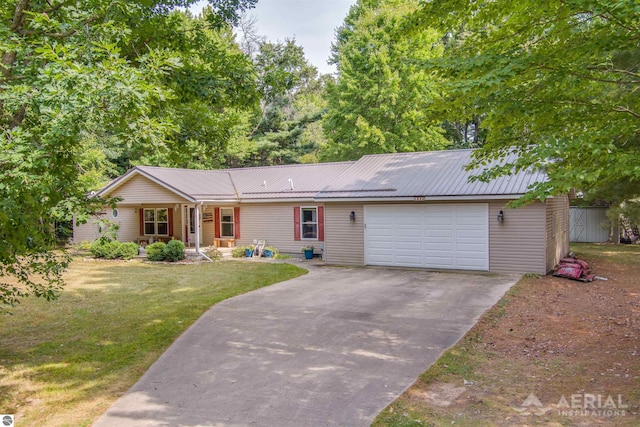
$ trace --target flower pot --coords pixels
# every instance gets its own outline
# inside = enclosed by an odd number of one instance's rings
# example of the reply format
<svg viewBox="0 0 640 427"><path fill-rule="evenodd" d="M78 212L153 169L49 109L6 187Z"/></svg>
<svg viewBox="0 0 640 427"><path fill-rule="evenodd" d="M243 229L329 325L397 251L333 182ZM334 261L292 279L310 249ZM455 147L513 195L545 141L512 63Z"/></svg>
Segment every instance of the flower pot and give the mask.
<svg viewBox="0 0 640 427"><path fill-rule="evenodd" d="M305 251L304 249L305 259L309 260L313 259L313 249L306 249Z"/></svg>
<svg viewBox="0 0 640 427"><path fill-rule="evenodd" d="M252 257L253 255L253 250L251 249L245 249L245 256L248 257Z"/></svg>
<svg viewBox="0 0 640 427"><path fill-rule="evenodd" d="M265 249L263 253L265 257L270 258L272 258L274 254L273 255L273 251L266 249Z"/></svg>

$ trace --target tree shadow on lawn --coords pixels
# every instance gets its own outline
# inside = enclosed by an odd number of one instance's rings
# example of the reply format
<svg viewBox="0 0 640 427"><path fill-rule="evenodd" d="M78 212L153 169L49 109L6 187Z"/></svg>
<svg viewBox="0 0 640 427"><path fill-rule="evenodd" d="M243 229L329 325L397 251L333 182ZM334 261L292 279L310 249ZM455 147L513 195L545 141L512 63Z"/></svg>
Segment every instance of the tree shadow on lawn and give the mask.
<svg viewBox="0 0 640 427"><path fill-rule="evenodd" d="M66 275L67 286L56 301L48 302L38 299L27 299L13 310L14 316L0 317L0 412L15 414L23 425L89 425L118 397L130 387L180 334L214 304L230 297L305 274L306 270L287 264L217 263L177 265L76 260Z"/></svg>

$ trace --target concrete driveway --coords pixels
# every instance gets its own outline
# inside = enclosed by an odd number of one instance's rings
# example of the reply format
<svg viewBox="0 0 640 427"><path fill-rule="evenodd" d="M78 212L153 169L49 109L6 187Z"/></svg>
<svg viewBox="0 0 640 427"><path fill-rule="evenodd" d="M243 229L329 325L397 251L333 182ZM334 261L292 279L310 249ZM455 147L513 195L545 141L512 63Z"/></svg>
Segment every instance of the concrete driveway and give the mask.
<svg viewBox="0 0 640 427"><path fill-rule="evenodd" d="M307 275L219 303L207 312L172 345L130 390L97 421L96 427L115 426L368 426L379 412L407 388L449 347L456 343L475 323L481 314L497 302L517 280L519 276L451 273L372 268L342 268L311 266Z"/></svg>

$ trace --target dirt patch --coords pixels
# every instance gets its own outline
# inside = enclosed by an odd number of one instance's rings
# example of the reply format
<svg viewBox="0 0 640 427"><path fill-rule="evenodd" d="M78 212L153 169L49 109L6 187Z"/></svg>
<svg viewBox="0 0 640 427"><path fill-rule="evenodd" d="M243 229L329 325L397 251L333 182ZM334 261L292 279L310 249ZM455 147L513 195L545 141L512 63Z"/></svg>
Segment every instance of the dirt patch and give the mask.
<svg viewBox="0 0 640 427"><path fill-rule="evenodd" d="M584 283L550 276L524 278L454 347L450 350L411 388L380 415L375 425L471 425L572 425L635 426L640 424L640 248L630 249L622 255L610 247L581 246L588 255L577 253L590 262L596 274L609 280ZM463 389L458 395L445 392Z"/></svg>

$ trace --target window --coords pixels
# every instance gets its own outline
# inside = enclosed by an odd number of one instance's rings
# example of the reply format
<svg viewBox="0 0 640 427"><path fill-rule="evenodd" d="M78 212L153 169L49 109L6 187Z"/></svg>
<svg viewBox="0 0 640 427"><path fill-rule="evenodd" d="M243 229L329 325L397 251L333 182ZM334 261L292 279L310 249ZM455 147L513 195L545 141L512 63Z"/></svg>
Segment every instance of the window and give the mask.
<svg viewBox="0 0 640 427"><path fill-rule="evenodd" d="M162 235L166 236L169 235L169 227L168 208L144 208L144 235Z"/></svg>
<svg viewBox="0 0 640 427"><path fill-rule="evenodd" d="M234 238L234 208L220 208L220 217L221 233L221 237L226 238Z"/></svg>
<svg viewBox="0 0 640 427"><path fill-rule="evenodd" d="M302 239L318 239L318 222L317 207L301 207L301 235Z"/></svg>

